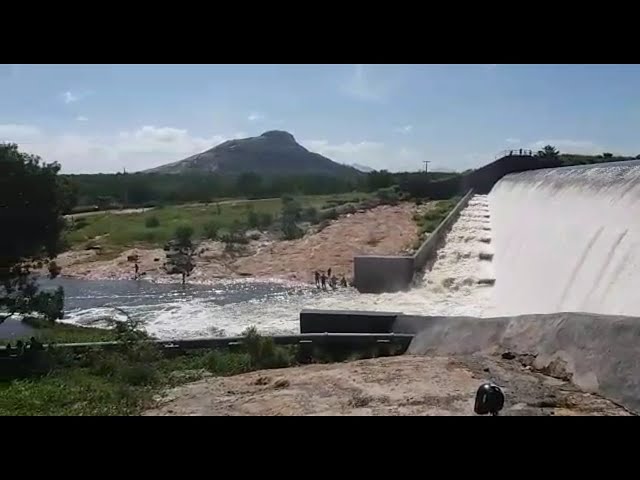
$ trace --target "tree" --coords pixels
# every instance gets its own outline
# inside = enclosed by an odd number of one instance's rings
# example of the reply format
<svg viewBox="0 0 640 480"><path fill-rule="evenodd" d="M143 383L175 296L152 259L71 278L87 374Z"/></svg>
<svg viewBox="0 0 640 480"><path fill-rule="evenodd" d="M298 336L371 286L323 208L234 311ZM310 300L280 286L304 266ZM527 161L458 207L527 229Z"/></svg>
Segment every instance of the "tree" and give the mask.
<svg viewBox="0 0 640 480"><path fill-rule="evenodd" d="M189 276L195 267L194 257L196 256L195 247L192 241L193 231L193 227L186 225L176 227L173 240L169 243L168 253L166 254L167 260L165 267L169 274L181 274L183 285L186 281L186 277Z"/></svg>
<svg viewBox="0 0 640 480"><path fill-rule="evenodd" d="M395 182L394 175L386 170L377 171L371 172L367 174L367 185L369 191L374 191L382 188L386 188L392 186Z"/></svg>
<svg viewBox="0 0 640 480"><path fill-rule="evenodd" d="M284 239L291 240L302 237L304 233L297 225L296 221L301 218L302 208L300 204L291 196L286 195L282 197L282 208L281 213L282 217L281 224Z"/></svg>
<svg viewBox="0 0 640 480"><path fill-rule="evenodd" d="M47 266L50 278L56 277L61 272L53 260L62 247L61 235L64 228L63 212L71 206L73 193L67 189L69 185L58 177L60 166L56 163L43 163L39 157L18 151L17 144L0 144L0 222L2 233L0 237L0 323L15 314L41 314L50 322L63 317L64 293L60 286L55 292L40 292L36 277L32 272Z"/></svg>
<svg viewBox="0 0 640 480"><path fill-rule="evenodd" d="M545 158L557 158L559 155L559 151L554 147L550 145L546 145L542 150L538 151L537 156Z"/></svg>
<svg viewBox="0 0 640 480"><path fill-rule="evenodd" d="M613 156L613 154L608 152L606 152L602 154L603 158L607 159L611 159Z"/></svg>

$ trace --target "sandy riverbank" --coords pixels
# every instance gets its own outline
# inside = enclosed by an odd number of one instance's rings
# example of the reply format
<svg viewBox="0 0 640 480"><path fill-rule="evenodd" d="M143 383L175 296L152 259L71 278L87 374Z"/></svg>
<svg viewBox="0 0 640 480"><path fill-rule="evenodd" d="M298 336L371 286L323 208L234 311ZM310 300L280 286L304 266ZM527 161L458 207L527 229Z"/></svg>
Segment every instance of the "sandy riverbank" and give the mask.
<svg viewBox="0 0 640 480"><path fill-rule="evenodd" d="M383 206L338 218L320 232L310 231L302 239L287 241L273 240L264 234L259 240L252 241L242 253L228 253L221 242L205 241L200 244L195 269L190 277L189 282L206 282L218 279L247 277L284 279L305 282L312 281L313 271L331 268L337 276L352 277L353 256L359 254L400 254L409 249L418 237L418 229L412 218L416 208L414 204L405 203L394 206ZM102 259L99 252L92 250L76 250L63 253L58 257L57 262L66 276L88 279L133 279L133 265L127 258L137 254L140 270L148 280L162 282L176 282L179 278L167 275L162 268L165 260L165 252L161 249L130 248L114 258Z"/></svg>

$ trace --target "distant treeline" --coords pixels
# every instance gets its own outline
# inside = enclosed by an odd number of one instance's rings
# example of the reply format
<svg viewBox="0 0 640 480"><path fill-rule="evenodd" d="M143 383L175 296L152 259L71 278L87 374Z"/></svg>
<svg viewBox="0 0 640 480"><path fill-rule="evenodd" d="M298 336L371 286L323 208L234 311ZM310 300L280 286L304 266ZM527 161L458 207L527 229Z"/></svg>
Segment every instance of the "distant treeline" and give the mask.
<svg viewBox="0 0 640 480"><path fill-rule="evenodd" d="M369 192L403 183L406 178L425 175L420 173L392 173L385 171L367 173L357 178L341 178L317 175L308 175L277 177L267 177L252 173L247 173L236 176L224 176L213 174L187 175L165 174L144 174L140 173L126 174L114 174L68 175L67 178L74 187L78 206L96 205L103 208L115 206L137 206L194 202L208 202L214 199L243 197L250 198L267 198L280 197L285 194L306 195L332 194L356 191ZM449 178L457 173L429 173L430 179Z"/></svg>
<svg viewBox="0 0 640 480"><path fill-rule="evenodd" d="M393 173L383 170L369 173L356 177L344 178L318 175L264 176L254 173L246 173L236 176L225 176L214 174L185 175L167 174L119 173L113 174L71 175L66 176L75 193L77 205L85 206L94 205L103 208L118 206L138 206L195 202L208 202L215 199L244 197L249 198L263 198L280 197L285 194L306 195L332 194L356 191L370 192L396 185L413 197L428 198L450 198L458 194L457 181L474 170L469 170L462 173L450 172L413 172ZM536 155L554 166L566 166L640 159L640 157L623 157L610 154L594 155L561 154L549 145Z"/></svg>

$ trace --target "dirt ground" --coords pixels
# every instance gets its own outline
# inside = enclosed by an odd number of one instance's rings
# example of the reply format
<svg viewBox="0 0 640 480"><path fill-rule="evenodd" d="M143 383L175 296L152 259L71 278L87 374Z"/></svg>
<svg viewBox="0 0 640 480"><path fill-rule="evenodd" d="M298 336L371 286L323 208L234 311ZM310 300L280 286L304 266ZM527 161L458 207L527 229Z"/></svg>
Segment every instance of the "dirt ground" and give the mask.
<svg viewBox="0 0 640 480"><path fill-rule="evenodd" d="M533 372L518 362L505 360L499 357L436 357L403 355L333 364L315 365L257 372L224 378L216 377L185 385L169 391L160 399L156 408L147 411L144 415L206 415L239 416L247 415L292 416L321 415L463 416L472 415L476 389L485 381L492 381L502 387L506 398L505 406L501 416L564 416L587 415L623 416L630 415L626 410L601 397L581 392L570 383Z"/></svg>
<svg viewBox="0 0 640 480"><path fill-rule="evenodd" d="M200 253L196 260L196 267L189 280L193 282L204 282L221 278L253 277L276 278L307 282L313 281L313 271L331 268L339 278L342 274L348 279L352 277L353 256L357 254L398 254L408 249L417 240L417 227L412 217L416 207L411 204L402 204L395 206L383 206L341 217L319 232L310 232L300 239L289 241L274 241L266 237L251 242L243 254L231 254L224 251L224 243L208 241L200 245ZM56 261L66 276L88 279L133 279L133 264L127 260L130 255L138 255L140 271L146 279L157 281L178 281L177 277L171 277L165 274L162 268L166 253L161 249L132 248L113 258L103 260L97 251L70 251L59 255Z"/></svg>
<svg viewBox="0 0 640 480"><path fill-rule="evenodd" d="M234 262L233 267L239 274L260 277L274 276L303 281L313 281L313 271L332 269L332 273L339 278L343 275L348 279L352 276L354 254L397 254L410 247L417 237L417 227L412 218L414 206L410 204L401 204L396 206L383 206L370 210L345 216L333 222L326 228L318 233L307 235L297 240L276 242L258 250L255 255L241 258Z"/></svg>

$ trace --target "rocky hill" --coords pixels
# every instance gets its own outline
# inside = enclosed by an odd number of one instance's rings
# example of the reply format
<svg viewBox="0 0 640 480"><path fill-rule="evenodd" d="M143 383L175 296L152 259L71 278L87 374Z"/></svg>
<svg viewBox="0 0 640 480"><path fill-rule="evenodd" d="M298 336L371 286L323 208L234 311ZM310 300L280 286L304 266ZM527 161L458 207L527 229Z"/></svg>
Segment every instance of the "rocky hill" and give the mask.
<svg viewBox="0 0 640 480"><path fill-rule="evenodd" d="M230 140L201 153L194 155L182 160L147 170L143 173L183 174L188 173L204 173L237 174L248 172L254 172L263 175L292 175L321 174L331 176L357 176L363 173L355 168L337 163L317 153L311 152L296 142L295 138L290 133L283 131L268 131L259 136L242 139Z"/></svg>

